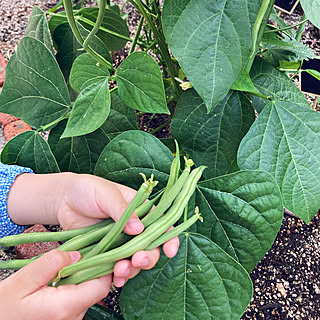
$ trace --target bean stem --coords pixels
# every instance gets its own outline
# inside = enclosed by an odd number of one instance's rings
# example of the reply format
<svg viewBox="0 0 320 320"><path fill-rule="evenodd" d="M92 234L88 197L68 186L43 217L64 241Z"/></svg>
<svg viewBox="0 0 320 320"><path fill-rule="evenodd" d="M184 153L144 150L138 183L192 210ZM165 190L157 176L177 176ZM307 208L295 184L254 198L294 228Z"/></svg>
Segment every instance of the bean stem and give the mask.
<svg viewBox="0 0 320 320"><path fill-rule="evenodd" d="M77 236L107 225L113 222L111 219L106 219L97 224L78 229L62 231L54 232L45 232L23 233L21 234L8 236L0 239L0 246L14 246L27 243L44 242L61 241L65 241L73 238Z"/></svg>

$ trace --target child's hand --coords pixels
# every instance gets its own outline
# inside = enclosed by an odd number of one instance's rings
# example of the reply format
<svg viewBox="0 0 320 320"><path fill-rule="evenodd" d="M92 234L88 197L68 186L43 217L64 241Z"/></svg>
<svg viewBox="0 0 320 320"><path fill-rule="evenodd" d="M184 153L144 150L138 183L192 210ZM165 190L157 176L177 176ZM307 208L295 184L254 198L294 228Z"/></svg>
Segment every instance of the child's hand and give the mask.
<svg viewBox="0 0 320 320"><path fill-rule="evenodd" d="M109 292L111 284L111 276L106 276L77 285L65 285L57 288L46 286L55 276L60 269L79 260L81 255L77 252L71 252L67 253L56 250L52 250L41 257L4 280L0 284L0 299L1 303L0 314L0 319L5 319L42 320L46 319L63 320L82 320L86 312L89 307L105 297Z"/></svg>
<svg viewBox="0 0 320 320"><path fill-rule="evenodd" d="M78 228L90 225L97 223L103 219L110 217L117 221L134 196L136 191L127 187L92 175L67 173L60 173L58 174L24 174L18 177L12 187L8 199L8 211L9 215L14 222L20 224L34 224L38 223L47 224L59 224L66 230ZM134 277L141 269L150 269L155 265L159 258L160 254L160 248L149 251L141 251L136 253L131 260L122 260L116 263L114 270L114 284L119 287L124 285L127 279ZM143 226L138 217L134 214L125 226L124 230L127 234L134 235L141 233L143 230ZM165 254L169 257L173 257L177 252L179 245L179 241L177 237L165 243L163 247Z"/></svg>

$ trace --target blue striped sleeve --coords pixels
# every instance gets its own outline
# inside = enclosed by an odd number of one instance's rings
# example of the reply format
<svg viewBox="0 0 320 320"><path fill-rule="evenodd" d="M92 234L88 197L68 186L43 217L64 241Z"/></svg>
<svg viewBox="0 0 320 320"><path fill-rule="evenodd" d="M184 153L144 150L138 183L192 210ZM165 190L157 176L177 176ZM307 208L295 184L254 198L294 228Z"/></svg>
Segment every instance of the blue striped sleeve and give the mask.
<svg viewBox="0 0 320 320"><path fill-rule="evenodd" d="M17 176L23 173L34 173L31 169L18 166L14 165L7 165L0 163L0 238L9 235L17 234L23 232L27 226L18 225L12 222L9 217L7 211L7 198L12 184Z"/></svg>

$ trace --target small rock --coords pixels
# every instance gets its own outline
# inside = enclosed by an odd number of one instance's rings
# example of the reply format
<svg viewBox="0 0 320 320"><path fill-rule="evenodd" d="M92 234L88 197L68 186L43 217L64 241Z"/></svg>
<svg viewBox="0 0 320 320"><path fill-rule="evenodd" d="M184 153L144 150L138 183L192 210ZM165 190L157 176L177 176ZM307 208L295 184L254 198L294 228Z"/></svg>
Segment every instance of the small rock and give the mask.
<svg viewBox="0 0 320 320"><path fill-rule="evenodd" d="M20 259L29 259L36 256L49 251L56 248L60 245L58 242L40 242L38 243L31 243L23 244L15 246L15 250L17 258ZM35 225L25 230L24 233L41 232L48 232L48 230L42 225Z"/></svg>

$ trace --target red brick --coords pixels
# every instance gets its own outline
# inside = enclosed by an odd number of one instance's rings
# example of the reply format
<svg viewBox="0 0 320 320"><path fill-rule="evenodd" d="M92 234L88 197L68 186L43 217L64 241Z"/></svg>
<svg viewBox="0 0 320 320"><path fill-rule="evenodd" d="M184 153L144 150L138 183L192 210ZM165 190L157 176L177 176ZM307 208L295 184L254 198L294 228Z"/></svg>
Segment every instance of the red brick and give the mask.
<svg viewBox="0 0 320 320"><path fill-rule="evenodd" d="M1 87L5 80L5 68L7 63L3 56L2 56L0 52L0 85Z"/></svg>
<svg viewBox="0 0 320 320"><path fill-rule="evenodd" d="M2 124L4 128L7 124L8 124L17 120L19 120L19 119L9 114L1 113L0 114L0 121ZM1 91L2 87L1 89L0 87L0 93Z"/></svg>
<svg viewBox="0 0 320 320"><path fill-rule="evenodd" d="M28 259L41 254L49 251L56 248L60 245L58 242L41 242L39 243L33 243L23 244L15 246L15 250L17 258L20 259ZM35 225L25 230L24 233L41 232L48 232L48 230L42 225Z"/></svg>
<svg viewBox="0 0 320 320"><path fill-rule="evenodd" d="M11 140L12 138L21 133L32 129L31 127L21 120L17 120L8 124L4 127L4 134L7 141Z"/></svg>

